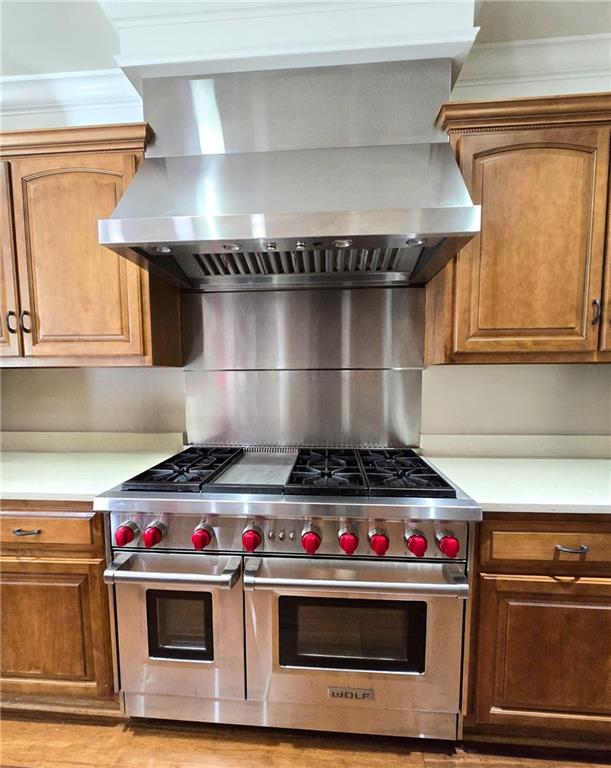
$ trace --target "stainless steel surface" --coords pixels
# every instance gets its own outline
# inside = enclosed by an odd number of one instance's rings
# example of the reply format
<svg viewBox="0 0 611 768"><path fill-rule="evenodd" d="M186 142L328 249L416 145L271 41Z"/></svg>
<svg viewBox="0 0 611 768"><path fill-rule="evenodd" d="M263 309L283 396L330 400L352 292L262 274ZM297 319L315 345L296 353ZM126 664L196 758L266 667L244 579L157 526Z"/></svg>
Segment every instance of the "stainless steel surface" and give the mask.
<svg viewBox="0 0 611 768"><path fill-rule="evenodd" d="M341 597L381 601L385 599L427 602L425 671L421 674L410 673L285 667L279 665L279 629L277 603L281 596L305 594L298 585L245 592L247 687L249 699L278 704L308 704L315 710L327 701L327 688L332 686L375 689L374 699L360 701L361 717L366 718L369 710L404 710L407 716L411 710L433 711L457 714L459 710L463 619L463 601L451 596L409 595L410 582L417 580L419 571L426 582L433 579L432 570L443 566L378 562L370 567L375 575L371 579L399 582L403 580L407 587L404 595L393 591L388 595L345 590ZM261 566L261 578L273 579L292 571L307 580L316 579L320 569L307 561L303 564L283 559L265 558ZM350 573L352 566L340 561L334 565L336 578L340 580L345 569ZM318 592L307 590L308 595L333 596L333 591L322 586Z"/></svg>
<svg viewBox="0 0 611 768"><path fill-rule="evenodd" d="M375 64L304 68L175 78L150 78L143 82L144 118L155 130L155 140L147 149L147 157L283 150L305 148L359 146L424 142L447 142L447 135L435 126L435 118L441 103L450 97L451 60L429 60L420 61L384 62Z"/></svg>
<svg viewBox="0 0 611 768"><path fill-rule="evenodd" d="M210 371L188 370L185 375L187 432L190 442L233 445L268 443L283 445L305 445L334 446L351 445L412 447L419 443L421 408L421 370L392 370L254 370ZM283 350L281 326L277 349Z"/></svg>
<svg viewBox="0 0 611 768"><path fill-rule="evenodd" d="M176 720L178 712L181 719L200 722L315 730L345 733L364 733L393 736L455 740L457 729L457 716L453 713L434 712L415 709L380 710L370 709L362 712L360 702L325 701L314 708L311 704L294 704L267 702L205 699L177 695L129 694L124 696L126 714L130 716Z"/></svg>
<svg viewBox="0 0 611 768"><path fill-rule="evenodd" d="M272 520L285 519L305 520L313 518L336 520L346 518L357 521L366 521L373 519L388 521L476 522L482 519L482 509L460 490L456 499L445 498L431 499L424 498L362 497L318 497L278 496L247 494L193 494L124 492L119 486L94 498L94 510L112 512L129 516L141 513L151 520L163 517L168 521L175 515L191 515L202 517L215 514L230 518L247 519L254 517Z"/></svg>
<svg viewBox="0 0 611 768"><path fill-rule="evenodd" d="M185 294L182 301L185 355L188 369L196 370L339 369L378 369L421 368L423 364L425 291L420 288L364 288L358 290L340 289L291 291Z"/></svg>
<svg viewBox="0 0 611 768"><path fill-rule="evenodd" d="M241 286L246 277L250 285L274 286L279 275L289 284L294 276L301 282L312 273L338 273L345 280L368 273L395 272L406 281L443 246L447 259L480 230L480 208L472 203L448 144L409 144L400 146L354 147L180 157L149 158L145 161L109 219L99 221L100 243L136 259L148 259L162 271L165 265L187 285L203 288L221 280ZM337 238L350 240L353 253L335 247ZM407 244L423 238L425 246ZM171 254L159 254L164 248L171 248ZM275 249L267 249L271 239Z"/></svg>
<svg viewBox="0 0 611 768"><path fill-rule="evenodd" d="M365 563L327 560L316 564L309 560L306 565L296 560L285 561L278 567L278 561L274 562L269 575L262 575L263 561L259 558L247 558L244 567L244 589L258 591L276 591L287 587L310 593L341 596L344 592L387 594L401 593L406 596L423 595L430 596L439 595L466 599L470 590L462 566L412 563L408 571L399 569L394 563Z"/></svg>
<svg viewBox="0 0 611 768"><path fill-rule="evenodd" d="M241 561L239 557L231 558L221 573L206 573L192 572L185 568L190 564L181 560L171 562L178 563L182 566L180 571L173 572L169 570L150 570L149 561L138 561L135 553L131 552L126 557L118 556L108 567L104 573L104 582L109 583L122 583L153 584L162 583L166 584L208 586L213 586L220 589L231 589L239 579L241 571ZM201 561L191 561L191 565L197 567L201 565Z"/></svg>
<svg viewBox="0 0 611 768"><path fill-rule="evenodd" d="M244 486L263 485L285 485L296 457L297 450L278 452L248 452L241 458L227 469L210 484L210 488L220 485L240 485Z"/></svg>
<svg viewBox="0 0 611 768"><path fill-rule="evenodd" d="M222 575L230 565L231 559L225 556L182 555L174 558L158 553L134 554L133 572L140 572L143 581L115 581L118 642L121 671L121 685L123 693L143 695L155 694L174 695L204 699L243 699L245 695L244 680L244 651L241 621L243 606L243 593L240 579L231 590L216 584L180 583L180 593L210 593L212 601L214 657L212 661L160 658L149 655L148 625L146 595L147 589L176 591L178 587L171 576L178 571L186 575L195 573L209 578ZM168 573L168 583L156 582L147 586L146 578L149 573ZM176 710L174 717L181 716Z"/></svg>
<svg viewBox="0 0 611 768"><path fill-rule="evenodd" d="M387 517L382 510L371 510L368 517L311 514L307 516L270 517L257 512L257 506L251 506L246 514L234 517L222 510L206 514L187 514L157 513L164 519L169 533L155 548L155 552L193 552L191 537L194 530L204 522L213 530L213 538L205 553L219 553L246 554L241 539L245 527L257 527L263 542L254 555L278 554L302 557L304 553L301 543L301 535L313 525L320 531L322 540L316 558L340 558L346 563L356 560L382 561L371 550L368 543L368 534L377 527L384 527L390 541L387 558L404 559L416 564L422 562L407 549L405 535L417 519L417 512L408 507L403 507L402 516ZM445 520L417 522L429 545L424 559L447 563L436 543L436 533L448 527L460 543L459 562L465 558L468 544L468 532L466 522ZM113 512L110 517L110 532L112 537L118 527L132 520L141 531L155 518L142 507L141 511ZM349 558L341 549L338 540L339 533L348 526L359 538L358 548ZM121 548L122 553L145 551L142 536L136 536L132 542ZM144 578L137 573L119 571L124 579ZM196 573L193 578L204 578Z"/></svg>

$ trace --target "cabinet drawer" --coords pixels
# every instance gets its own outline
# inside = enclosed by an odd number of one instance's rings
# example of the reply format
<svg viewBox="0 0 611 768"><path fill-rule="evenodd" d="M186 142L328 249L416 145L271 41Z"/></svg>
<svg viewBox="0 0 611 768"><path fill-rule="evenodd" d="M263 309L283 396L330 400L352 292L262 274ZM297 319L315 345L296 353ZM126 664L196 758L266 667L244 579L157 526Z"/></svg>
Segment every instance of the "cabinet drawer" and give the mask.
<svg viewBox="0 0 611 768"><path fill-rule="evenodd" d="M4 515L0 516L0 543L5 544L31 546L43 544L72 545L90 545L94 543L92 522L93 524L93 513L76 516L43 516L24 515L14 516Z"/></svg>

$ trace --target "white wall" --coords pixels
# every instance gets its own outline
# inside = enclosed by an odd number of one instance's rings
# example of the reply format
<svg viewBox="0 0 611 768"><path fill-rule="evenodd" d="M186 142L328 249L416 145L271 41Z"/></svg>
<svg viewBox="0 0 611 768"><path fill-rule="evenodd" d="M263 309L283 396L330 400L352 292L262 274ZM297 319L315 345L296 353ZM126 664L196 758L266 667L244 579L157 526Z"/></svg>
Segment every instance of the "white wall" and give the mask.
<svg viewBox="0 0 611 768"><path fill-rule="evenodd" d="M161 368L157 369L120 368L112 369L5 369L0 372L0 428L6 431L180 432L185 431L185 410L184 375L182 369Z"/></svg>
<svg viewBox="0 0 611 768"><path fill-rule="evenodd" d="M422 429L423 434L464 435L611 435L611 365L473 365L469 366L436 366L426 369L423 374ZM0 372L0 427L10 431L88 431L181 432L185 430L184 375L181 369L11 369Z"/></svg>

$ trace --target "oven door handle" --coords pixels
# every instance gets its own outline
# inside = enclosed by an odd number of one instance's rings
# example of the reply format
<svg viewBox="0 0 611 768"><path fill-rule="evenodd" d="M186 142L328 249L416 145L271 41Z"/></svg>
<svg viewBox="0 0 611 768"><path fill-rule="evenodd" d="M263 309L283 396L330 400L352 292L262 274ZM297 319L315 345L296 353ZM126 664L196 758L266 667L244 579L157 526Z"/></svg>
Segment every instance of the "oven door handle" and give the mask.
<svg viewBox="0 0 611 768"><path fill-rule="evenodd" d="M130 570L133 565L134 553L120 553L104 572L104 582L108 584L124 583L143 584L151 583L156 584L191 585L211 586L217 588L231 589L239 579L241 570L241 558L237 557L229 559L221 574L202 574L185 572L162 572Z"/></svg>
<svg viewBox="0 0 611 768"><path fill-rule="evenodd" d="M273 591L288 589L334 592L402 593L411 595L442 596L466 599L469 593L468 580L458 567L450 565L443 565L444 582L438 583L399 581L377 581L304 578L273 576L258 576L262 560L255 558L248 558L245 563L244 577L243 581L245 590L262 590Z"/></svg>

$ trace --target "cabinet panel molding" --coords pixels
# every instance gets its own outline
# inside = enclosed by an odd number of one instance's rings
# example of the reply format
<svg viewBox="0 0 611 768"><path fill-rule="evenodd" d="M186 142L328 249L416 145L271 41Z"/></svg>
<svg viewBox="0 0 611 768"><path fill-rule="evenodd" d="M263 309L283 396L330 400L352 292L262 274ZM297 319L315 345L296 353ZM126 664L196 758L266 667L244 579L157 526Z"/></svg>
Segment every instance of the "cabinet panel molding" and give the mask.
<svg viewBox="0 0 611 768"><path fill-rule="evenodd" d="M21 336L18 332L18 319L20 315L20 309L18 297L17 274L10 182L10 164L6 161L0 161L0 312L0 357L18 357L21 353Z"/></svg>

